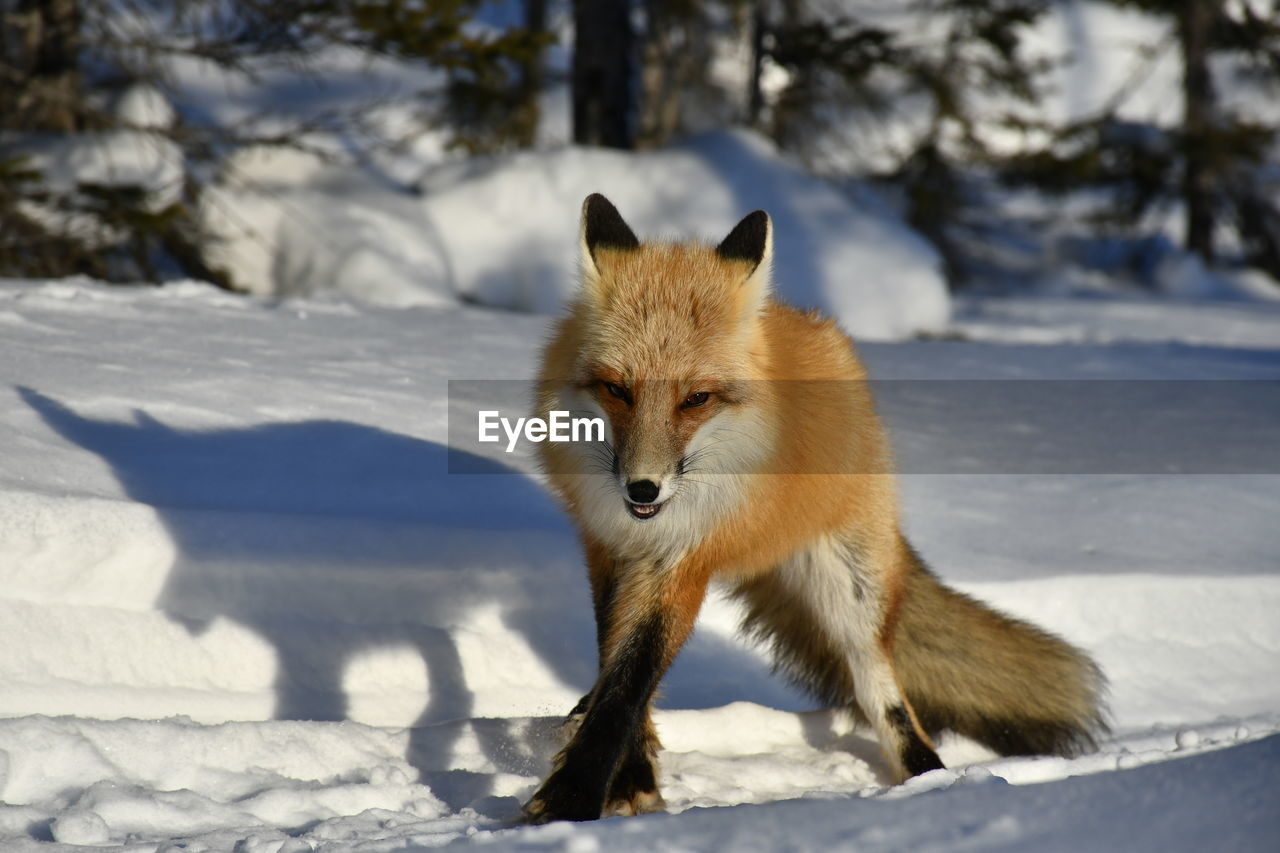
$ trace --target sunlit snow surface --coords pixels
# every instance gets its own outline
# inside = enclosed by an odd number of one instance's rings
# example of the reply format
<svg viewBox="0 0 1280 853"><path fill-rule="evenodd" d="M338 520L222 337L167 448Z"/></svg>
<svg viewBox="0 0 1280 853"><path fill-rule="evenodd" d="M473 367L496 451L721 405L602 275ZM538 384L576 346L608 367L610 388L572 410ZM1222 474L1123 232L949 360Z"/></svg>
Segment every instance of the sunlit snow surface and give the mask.
<svg viewBox="0 0 1280 853"><path fill-rule="evenodd" d="M999 759L958 738L941 744L949 768L889 789L873 738L776 681L757 652L734 639L734 611L716 599L665 684L658 721L669 814L586 825L510 826L557 747L556 721L591 683L595 646L586 586L572 531L537 483L527 457L494 457L509 473L463 477L446 473L446 380L530 377L546 319L457 308L386 310L334 301L259 303L186 283L153 290L70 281L0 284L0 848L244 851L383 850L475 843L492 849L669 850L1271 850L1280 827L1280 472L1164 474L1119 469L1072 475L1002 471L1001 423L987 431L948 394L883 396L902 464L906 530L937 570L954 585L1058 632L1093 653L1109 675L1115 735L1082 759ZM877 380L1280 380L1280 320L1270 306L1069 301L975 306L956 327L968 340L864 345L860 351ZM1247 405L1211 424L1189 410L1181 440L1245 434L1267 412ZM1122 433L1103 411L1081 413L1037 445L1044 464L1069 430Z"/></svg>

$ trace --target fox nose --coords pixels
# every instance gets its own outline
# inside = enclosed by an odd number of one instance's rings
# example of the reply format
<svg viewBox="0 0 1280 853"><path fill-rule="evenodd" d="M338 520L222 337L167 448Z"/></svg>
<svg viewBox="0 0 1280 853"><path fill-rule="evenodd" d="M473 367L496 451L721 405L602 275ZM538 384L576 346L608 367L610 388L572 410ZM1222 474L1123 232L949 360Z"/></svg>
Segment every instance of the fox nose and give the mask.
<svg viewBox="0 0 1280 853"><path fill-rule="evenodd" d="M653 502L657 497L660 491L660 487L652 481L648 479L630 482L627 486L627 493L632 502L645 504Z"/></svg>

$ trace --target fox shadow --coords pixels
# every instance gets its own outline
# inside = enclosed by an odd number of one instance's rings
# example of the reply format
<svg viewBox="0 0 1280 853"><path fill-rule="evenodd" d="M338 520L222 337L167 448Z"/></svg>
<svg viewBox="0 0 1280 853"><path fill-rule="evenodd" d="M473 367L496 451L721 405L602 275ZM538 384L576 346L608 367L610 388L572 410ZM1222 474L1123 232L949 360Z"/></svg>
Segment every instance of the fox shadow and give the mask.
<svg viewBox="0 0 1280 853"><path fill-rule="evenodd" d="M475 705L453 632L481 607L497 607L505 624L520 633L539 659L563 682L586 687L594 678L594 626L575 541L567 524L535 481L499 463L461 453L468 475L449 474L452 450L432 442L350 422L319 420L228 429L192 430L172 427L141 411L131 421L91 419L32 389L17 391L55 433L104 459L131 500L153 507L174 544L175 558L154 606L198 637L220 618L247 628L270 645L276 656L273 718L295 720L345 720L352 712L343 681L361 654L380 649L411 649L423 659L429 694L414 727L473 716ZM565 599L580 593L581 607Z"/></svg>
<svg viewBox="0 0 1280 853"><path fill-rule="evenodd" d="M570 526L537 482L499 462L436 443L353 422L318 420L221 429L177 429L140 410L130 420L92 419L31 388L17 392L55 433L104 459L130 499L153 508L174 545L175 557L154 606L198 637L217 620L229 620L259 636L275 652L274 719L344 721L353 712L344 680L361 655L382 649L409 649L423 660L428 686L425 706L412 724L408 760L449 805L459 808L487 795L490 775L448 769L450 726L427 733L426 725L475 717L476 704L455 638L481 608L493 608L556 678L584 692L595 679L595 628L579 549ZM786 704L787 695L756 657L720 636L697 634L664 684L665 705L704 708L743 698L772 705ZM540 728L531 743L514 746L498 726L473 727L487 758L500 770L539 776L555 745ZM567 709L546 708L552 717Z"/></svg>

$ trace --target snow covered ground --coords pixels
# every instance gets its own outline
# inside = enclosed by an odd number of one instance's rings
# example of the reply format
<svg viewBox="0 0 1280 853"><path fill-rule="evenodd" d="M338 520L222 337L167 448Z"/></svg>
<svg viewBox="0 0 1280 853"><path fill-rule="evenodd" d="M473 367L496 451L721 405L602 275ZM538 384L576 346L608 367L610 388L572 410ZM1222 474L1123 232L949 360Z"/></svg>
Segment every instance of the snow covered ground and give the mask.
<svg viewBox="0 0 1280 853"><path fill-rule="evenodd" d="M641 850L1019 849L1270 850L1280 826L1280 464L1277 459L1280 314L1273 305L1070 299L965 303L952 330L958 339L863 345L903 466L907 531L941 574L959 587L1056 631L1095 654L1110 678L1114 733L1094 756L1001 760L958 738L941 744L946 769L889 789L873 737L774 680L758 652L735 639L733 609L715 600L665 684L659 723L668 814L582 825L511 826L556 748L556 721L591 683L595 650L586 587L572 533L518 455L500 475L448 474L446 380L529 377L546 318L448 306L393 310L327 298L261 303L188 282L153 290L62 281L0 283L0 849L15 850L367 851L476 844L490 849ZM1117 391L1060 420L1012 419L966 389L1075 388L1086 378ZM1061 457L1114 440L1147 448L1136 463L1098 451L1079 473L1062 473ZM1148 387L1172 388L1169 423L1152 426L1125 399ZM1030 435L1027 456L1011 467L1007 441ZM1162 466L1190 447L1196 474Z"/></svg>

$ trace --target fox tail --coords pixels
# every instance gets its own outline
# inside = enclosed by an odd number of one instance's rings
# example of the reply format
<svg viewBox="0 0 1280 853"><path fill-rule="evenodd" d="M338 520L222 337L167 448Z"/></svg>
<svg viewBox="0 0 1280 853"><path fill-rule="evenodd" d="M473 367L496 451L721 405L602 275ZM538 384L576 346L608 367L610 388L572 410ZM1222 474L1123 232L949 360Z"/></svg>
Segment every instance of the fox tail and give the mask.
<svg viewBox="0 0 1280 853"><path fill-rule="evenodd" d="M1072 756L1097 749L1097 739L1108 732L1103 697L1107 683L1099 668L1085 653L1057 637L1027 623L1002 614L940 582L910 546L906 545L909 568L895 628L892 655L899 682L926 733L948 728L980 742L1002 755L1049 754Z"/></svg>

